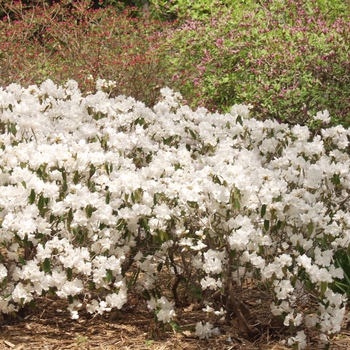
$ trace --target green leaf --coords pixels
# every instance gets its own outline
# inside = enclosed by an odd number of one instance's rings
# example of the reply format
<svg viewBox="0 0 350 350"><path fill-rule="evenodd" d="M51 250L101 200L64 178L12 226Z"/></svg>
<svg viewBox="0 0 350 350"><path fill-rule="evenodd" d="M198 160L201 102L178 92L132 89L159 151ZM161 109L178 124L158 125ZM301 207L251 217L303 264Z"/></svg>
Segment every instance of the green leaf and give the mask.
<svg viewBox="0 0 350 350"><path fill-rule="evenodd" d="M135 120L135 125L139 125L142 126L144 124L145 120L144 118L140 117Z"/></svg>
<svg viewBox="0 0 350 350"><path fill-rule="evenodd" d="M72 278L72 271L73 273L72 268L67 268L67 276L68 280L71 280Z"/></svg>
<svg viewBox="0 0 350 350"><path fill-rule="evenodd" d="M17 132L16 125L13 123L11 123L10 127L10 131L15 137Z"/></svg>
<svg viewBox="0 0 350 350"><path fill-rule="evenodd" d="M42 268L45 273L46 271L46 273L51 271L51 262L49 258L45 258L45 260L44 260Z"/></svg>
<svg viewBox="0 0 350 350"><path fill-rule="evenodd" d="M321 282L321 286L320 290L321 288L321 293L322 295L327 291L328 287L328 282L323 282L325 281Z"/></svg>
<svg viewBox="0 0 350 350"><path fill-rule="evenodd" d="M306 280L305 285L306 290L309 292L311 292L313 289L313 285L311 281L310 280Z"/></svg>
<svg viewBox="0 0 350 350"><path fill-rule="evenodd" d="M217 175L213 175L212 178L214 183L221 185L222 185L222 183L219 176Z"/></svg>
<svg viewBox="0 0 350 350"><path fill-rule="evenodd" d="M109 164L107 161L104 165L106 171L109 176L112 171L113 167L114 166L110 165Z"/></svg>
<svg viewBox="0 0 350 350"><path fill-rule="evenodd" d="M190 133L192 138L195 140L197 139L196 134L190 129L189 128L189 133Z"/></svg>
<svg viewBox="0 0 350 350"><path fill-rule="evenodd" d="M154 340L144 340L145 346L147 346L147 347L152 345L154 342Z"/></svg>
<svg viewBox="0 0 350 350"><path fill-rule="evenodd" d="M129 280L127 285L128 289L129 289L135 286L136 283L139 275L140 273L140 269L137 269L132 275Z"/></svg>
<svg viewBox="0 0 350 350"><path fill-rule="evenodd" d="M235 198L234 205L235 209L240 210L241 207L240 202L238 198Z"/></svg>
<svg viewBox="0 0 350 350"><path fill-rule="evenodd" d="M32 310L36 308L36 302L34 299L30 301L29 306Z"/></svg>
<svg viewBox="0 0 350 350"><path fill-rule="evenodd" d="M62 173L63 186L62 187L64 192L67 191L68 188L67 183L67 175L65 170L63 170Z"/></svg>
<svg viewBox="0 0 350 350"><path fill-rule="evenodd" d="M331 180L333 184L338 185L340 184L340 178L339 174L334 174Z"/></svg>
<svg viewBox="0 0 350 350"><path fill-rule="evenodd" d="M76 186L79 182L79 172L77 171L74 172L73 182Z"/></svg>
<svg viewBox="0 0 350 350"><path fill-rule="evenodd" d="M171 326L173 330L173 331L177 332L181 332L182 331L181 327L175 322L171 321L169 323Z"/></svg>
<svg viewBox="0 0 350 350"><path fill-rule="evenodd" d="M70 225L73 220L73 210L71 207L70 210L68 212L67 225L70 226Z"/></svg>
<svg viewBox="0 0 350 350"><path fill-rule="evenodd" d="M267 205L265 203L263 206L262 204L261 213L261 218L263 218L265 216L266 212Z"/></svg>
<svg viewBox="0 0 350 350"><path fill-rule="evenodd" d="M29 200L29 204L33 204L35 200L36 194L34 189L32 189L30 193Z"/></svg>
<svg viewBox="0 0 350 350"><path fill-rule="evenodd" d="M158 264L157 269L158 272L161 272L163 265L162 261L161 263Z"/></svg>
<svg viewBox="0 0 350 350"><path fill-rule="evenodd" d="M236 122L240 124L241 125L243 125L243 121L241 116L239 116L236 118Z"/></svg>
<svg viewBox="0 0 350 350"><path fill-rule="evenodd" d="M158 239L160 243L167 241L169 238L168 233L165 231L161 230L157 230L158 238Z"/></svg>
<svg viewBox="0 0 350 350"><path fill-rule="evenodd" d="M277 230L279 230L283 228L284 228L285 224L285 222L283 221L278 220L276 227Z"/></svg>
<svg viewBox="0 0 350 350"><path fill-rule="evenodd" d="M94 209L91 205L87 205L85 209L86 214L88 218L91 218L92 214L94 210Z"/></svg>
<svg viewBox="0 0 350 350"><path fill-rule="evenodd" d="M37 205L40 212L44 207L45 205L45 199L43 195L41 194L38 201L38 205Z"/></svg>
<svg viewBox="0 0 350 350"><path fill-rule="evenodd" d="M264 230L267 231L269 230L269 226L270 224L269 220L264 220Z"/></svg>
<svg viewBox="0 0 350 350"><path fill-rule="evenodd" d="M197 209L199 208L198 203L194 201L187 201L187 203L190 208Z"/></svg>
<svg viewBox="0 0 350 350"><path fill-rule="evenodd" d="M146 218L142 218L141 223L140 221L140 226L146 231L148 232L150 229L149 225L148 224L148 219Z"/></svg>
<svg viewBox="0 0 350 350"><path fill-rule="evenodd" d="M113 274L111 270L109 269L107 269L106 276L104 279L107 283L110 283L111 282L113 278Z"/></svg>
<svg viewBox="0 0 350 350"><path fill-rule="evenodd" d="M123 228L126 224L124 219L118 219L117 226L116 224L116 229L120 230L124 229Z"/></svg>
<svg viewBox="0 0 350 350"><path fill-rule="evenodd" d="M150 293L146 290L145 289L142 293L143 296L148 300L152 299L151 298L151 297Z"/></svg>
<svg viewBox="0 0 350 350"><path fill-rule="evenodd" d="M308 235L311 236L314 230L314 226L313 222L310 222L307 226L308 231Z"/></svg>
<svg viewBox="0 0 350 350"><path fill-rule="evenodd" d="M22 256L19 256L18 259L22 266L23 264L23 266L26 265L26 262Z"/></svg>

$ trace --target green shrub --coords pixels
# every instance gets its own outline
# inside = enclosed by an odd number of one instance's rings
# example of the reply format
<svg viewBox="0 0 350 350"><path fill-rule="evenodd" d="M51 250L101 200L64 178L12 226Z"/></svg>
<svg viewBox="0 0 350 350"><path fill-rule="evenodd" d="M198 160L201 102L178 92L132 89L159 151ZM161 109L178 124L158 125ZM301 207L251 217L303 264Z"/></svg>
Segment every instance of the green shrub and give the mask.
<svg viewBox="0 0 350 350"><path fill-rule="evenodd" d="M350 93L349 28L349 13L344 10L346 6L337 1L308 1L291 0L283 2L270 1L250 6L241 5L232 10L221 10L206 21L189 20L171 35L167 44L174 54L169 59L169 65L172 69L173 77L172 88L180 90L192 106L202 105L212 110L227 111L234 103L244 103L253 105L252 115L262 119L271 118L292 123L308 123L310 116L321 110L328 109L332 117L332 122L342 124L346 126L350 124L350 101L348 97ZM327 3L334 5L326 13Z"/></svg>
<svg viewBox="0 0 350 350"><path fill-rule="evenodd" d="M235 8L238 4L250 2L251 3L253 1L231 0L195 0L197 1L189 0L173 0L169 2L168 0L150 0L151 6L153 13L166 19L177 19L182 20L186 19L199 20L205 20L211 17L215 12L216 14L218 8Z"/></svg>

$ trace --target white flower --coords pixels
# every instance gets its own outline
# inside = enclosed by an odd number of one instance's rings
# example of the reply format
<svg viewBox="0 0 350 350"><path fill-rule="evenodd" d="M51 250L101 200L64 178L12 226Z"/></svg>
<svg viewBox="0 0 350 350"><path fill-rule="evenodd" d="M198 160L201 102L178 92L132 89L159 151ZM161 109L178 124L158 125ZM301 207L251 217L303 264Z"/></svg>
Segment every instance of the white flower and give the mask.
<svg viewBox="0 0 350 350"><path fill-rule="evenodd" d="M172 309L166 309L162 308L157 314L157 319L165 323L166 322L170 322L175 315L176 317L176 314L174 310Z"/></svg>
<svg viewBox="0 0 350 350"><path fill-rule="evenodd" d="M204 325L201 321L196 324L196 328L195 333L200 339L208 338L212 336L214 333L214 335L218 335L220 333L218 328L213 328L213 326L210 322L206 322Z"/></svg>
<svg viewBox="0 0 350 350"><path fill-rule="evenodd" d="M311 269L312 265L312 261L310 257L308 257L304 254L302 255L297 257L297 259L296 259L299 265L305 268L307 271Z"/></svg>
<svg viewBox="0 0 350 350"><path fill-rule="evenodd" d="M208 251L204 253L204 259L203 270L207 273L211 273L216 274L221 273L222 269L222 264L225 257L225 252L220 252L209 249Z"/></svg>
<svg viewBox="0 0 350 350"><path fill-rule="evenodd" d="M160 299L156 300L152 298L151 300L147 301L147 305L149 309L153 310L157 309L156 315L158 320L164 322L164 323L169 322L173 319L172 318L176 316L176 314L173 308L174 307L174 303L170 303L165 297L161 297Z"/></svg>
<svg viewBox="0 0 350 350"><path fill-rule="evenodd" d="M119 289L117 293L115 293L107 295L106 300L107 304L112 308L114 308L121 309L127 302L127 288L125 287L123 287Z"/></svg>
<svg viewBox="0 0 350 350"><path fill-rule="evenodd" d="M32 299L33 301L33 288L29 285L23 285L20 281L16 286L12 293L12 300L17 303L22 303L24 304L30 302Z"/></svg>
<svg viewBox="0 0 350 350"><path fill-rule="evenodd" d="M7 271L6 267L2 264L0 264L0 281L3 281L4 278L7 277Z"/></svg>
<svg viewBox="0 0 350 350"><path fill-rule="evenodd" d="M324 123L329 123L331 119L329 115L329 114L328 110L324 110L323 112L319 111L319 113L318 111L315 117L314 115L314 120L319 120L323 122Z"/></svg>
<svg viewBox="0 0 350 350"><path fill-rule="evenodd" d="M66 281L62 287L61 288L61 289L56 292L57 295L62 298L66 298L69 296L74 296L80 293L83 289L83 285L82 281L78 279L74 279L73 281Z"/></svg>
<svg viewBox="0 0 350 350"><path fill-rule="evenodd" d="M304 332L305 331L298 331L296 336L288 339L288 345L292 345L297 344L299 350L304 349L305 349L307 345L306 336Z"/></svg>
<svg viewBox="0 0 350 350"><path fill-rule="evenodd" d="M322 168L315 164L312 164L307 171L306 176L305 183L305 187L308 188L315 189L319 188L323 179L323 172Z"/></svg>
<svg viewBox="0 0 350 350"><path fill-rule="evenodd" d="M208 288L212 290L216 290L219 286L219 289L222 285L222 282L218 279L219 280L215 280L214 278L207 276L200 281L201 285L204 290Z"/></svg>
<svg viewBox="0 0 350 350"><path fill-rule="evenodd" d="M251 107L252 106L248 106L240 104L239 105L235 105L232 107L230 112L232 115L239 116L247 118L249 115L249 107Z"/></svg>
<svg viewBox="0 0 350 350"><path fill-rule="evenodd" d="M293 293L294 289L291 284L289 280L280 280L282 281L275 280L274 283L275 287L274 288L275 293L277 298L280 300L286 299L289 295L289 294Z"/></svg>

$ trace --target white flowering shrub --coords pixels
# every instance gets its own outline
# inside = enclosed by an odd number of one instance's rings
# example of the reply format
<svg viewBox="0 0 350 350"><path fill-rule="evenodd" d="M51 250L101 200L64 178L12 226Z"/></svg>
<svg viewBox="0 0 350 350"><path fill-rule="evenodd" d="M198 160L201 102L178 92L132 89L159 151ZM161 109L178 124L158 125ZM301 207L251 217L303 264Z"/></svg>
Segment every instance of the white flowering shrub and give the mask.
<svg viewBox="0 0 350 350"><path fill-rule="evenodd" d="M128 291L133 285L150 298L149 307L156 310L160 321L169 322L175 315L174 304L161 296L159 277L166 268L173 277L173 292L176 306L180 302L176 287L182 284L210 295L219 290L226 298L226 312L231 308L244 324L249 334L256 331L241 312L241 296L237 294L247 279L257 281L259 287L270 299L271 315L281 316L285 325L299 331L289 342L302 348L305 344L303 329L317 326L322 336L338 332L345 312L346 296L333 291L334 280L343 278L343 270L333 262L335 252L348 249L350 237L350 173L348 149L349 131L340 126L319 130L318 134L312 134L306 126L280 124L273 121L262 122L249 118L249 107L236 104L228 114L210 114L204 107L194 111L181 104L181 97L169 89L162 89L163 99L151 110L133 99L122 96L111 98L102 90L103 82L97 82L101 89L95 94L83 97L73 80L61 88L49 80L40 85L27 88L14 84L0 90L0 187L1 254L0 275L1 282L0 307L1 313L11 313L45 293L68 299L72 318L78 318L80 309L84 307L91 313L102 313L113 308L121 309L128 301ZM214 332L211 325L200 323L195 330L202 339ZM315 120L328 121L328 112L318 113Z"/></svg>

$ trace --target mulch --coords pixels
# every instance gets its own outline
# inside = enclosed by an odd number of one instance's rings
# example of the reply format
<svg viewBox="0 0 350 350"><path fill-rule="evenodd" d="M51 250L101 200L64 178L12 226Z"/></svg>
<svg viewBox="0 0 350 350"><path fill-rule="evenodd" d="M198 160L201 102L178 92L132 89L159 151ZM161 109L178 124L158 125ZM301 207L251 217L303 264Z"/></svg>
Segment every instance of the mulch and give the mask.
<svg viewBox="0 0 350 350"><path fill-rule="evenodd" d="M86 312L82 311L78 320L72 320L67 309L67 302L56 298L43 297L38 300L36 309L27 309L19 315L4 317L0 322L0 350L50 349L54 350L73 349L96 349L113 350L117 349L156 350L200 350L204 349L241 350L284 350L289 349L281 344L282 334L270 334L269 329L265 329L255 340L247 338L239 325L238 320L234 319L229 323L217 321L214 325L220 329L220 334L209 339L199 340L194 333L196 322L208 320L198 304L176 309L177 316L174 322L182 328L177 330L169 325L165 326L156 322L154 314L147 309L146 301L133 296L129 302L128 306L118 311L112 311L103 315L91 315ZM345 320L343 331L331 340L331 349L350 349L350 331L346 330L347 320ZM312 350L325 348L320 344L315 343L310 346Z"/></svg>

